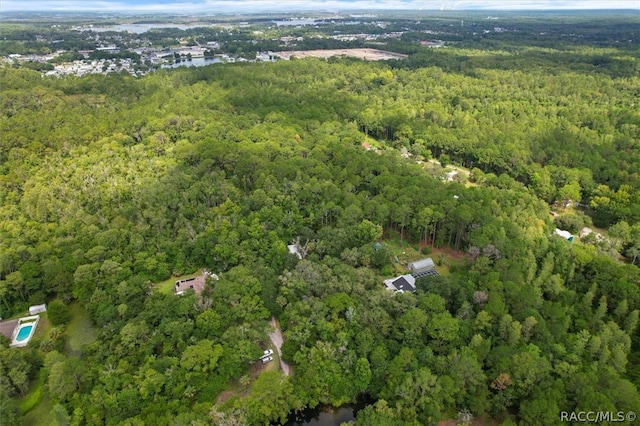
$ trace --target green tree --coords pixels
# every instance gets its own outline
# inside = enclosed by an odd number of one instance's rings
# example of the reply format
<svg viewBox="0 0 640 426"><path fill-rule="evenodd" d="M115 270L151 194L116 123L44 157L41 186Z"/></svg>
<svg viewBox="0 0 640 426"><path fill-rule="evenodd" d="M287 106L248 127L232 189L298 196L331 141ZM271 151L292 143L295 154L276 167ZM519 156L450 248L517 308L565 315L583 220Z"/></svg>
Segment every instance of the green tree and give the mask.
<svg viewBox="0 0 640 426"><path fill-rule="evenodd" d="M280 372L276 371L269 371L261 374L252 387L251 395L242 402L243 409L250 424L269 424L271 420L276 419L284 423L288 414L293 408L297 408L297 404L293 392L293 387L287 378L283 378Z"/></svg>
<svg viewBox="0 0 640 426"><path fill-rule="evenodd" d="M188 346L185 350L181 358L180 365L185 369L189 371L200 372L211 372L217 367L219 359L223 353L223 349L221 345L215 345L212 341L204 339L200 341L195 345Z"/></svg>
<svg viewBox="0 0 640 426"><path fill-rule="evenodd" d="M58 300L54 300L48 304L47 309L48 317L52 324L52 325L56 326L68 323L70 319L70 313L68 307L62 302Z"/></svg>

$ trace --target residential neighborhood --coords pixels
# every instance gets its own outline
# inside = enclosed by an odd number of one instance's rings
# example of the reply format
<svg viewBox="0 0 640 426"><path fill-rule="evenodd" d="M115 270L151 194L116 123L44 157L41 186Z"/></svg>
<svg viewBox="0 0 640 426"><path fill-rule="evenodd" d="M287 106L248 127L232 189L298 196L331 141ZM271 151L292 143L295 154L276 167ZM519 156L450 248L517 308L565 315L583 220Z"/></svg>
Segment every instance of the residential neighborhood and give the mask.
<svg viewBox="0 0 640 426"><path fill-rule="evenodd" d="M36 34L29 48L19 50L0 46L0 63L40 70L46 76L56 76L123 73L138 77L163 68L186 66L198 66L229 62L260 62L312 56L324 58L335 56L349 56L369 60L403 59L407 56L387 50L390 43L398 42L409 33L414 33L415 43L438 48L446 45L445 41L433 38L447 33L440 30L417 26L413 28L399 26L392 21L376 19L376 15L366 16L356 15L320 14L316 17L282 20L265 19L247 22L224 18L195 22L138 22L107 25L63 23L45 26Z"/></svg>

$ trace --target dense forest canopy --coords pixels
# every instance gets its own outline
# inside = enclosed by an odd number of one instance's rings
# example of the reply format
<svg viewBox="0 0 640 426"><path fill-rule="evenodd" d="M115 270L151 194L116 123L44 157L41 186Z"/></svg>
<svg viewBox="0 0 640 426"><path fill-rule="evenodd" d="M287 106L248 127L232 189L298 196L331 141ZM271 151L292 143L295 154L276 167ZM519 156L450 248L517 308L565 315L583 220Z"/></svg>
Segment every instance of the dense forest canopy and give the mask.
<svg viewBox="0 0 640 426"><path fill-rule="evenodd" d="M640 342L637 331L640 302L640 126L638 58L621 48L584 46L565 52L539 46L460 48L438 51L404 45L413 54L405 61L374 63L348 59L310 59L162 71L137 79L126 75L44 78L36 70L0 68L0 306L3 318L19 315L32 305L49 301L51 329L24 349L0 347L1 424L21 424L16 401L40 382L58 424L267 424L286 420L289 412L321 404L340 406L366 394L374 402L358 413L357 425L434 424L462 413L526 425L557 425L560 411L640 412ZM381 282L396 273L392 249L373 243L398 238L421 249L448 248L466 259L443 276L419 278L416 294L393 294ZM247 369L268 343L268 320L277 316L285 337L281 357L295 368L291 377L269 370L254 378ZM70 351L64 335L69 304L86 308L98 338L78 351ZM205 267L220 275L199 295L189 292L181 298L158 290L157 283ZM559 221L577 230L590 223L609 229L609 247L550 236ZM470 169L470 183L444 182L429 175L423 166L432 157ZM286 246L296 239L308 245L303 260L290 254ZM553 221L548 209L562 210L578 202L582 209ZM235 390L224 402L216 400L227 389ZM368 141L377 147L367 152L361 145Z"/></svg>

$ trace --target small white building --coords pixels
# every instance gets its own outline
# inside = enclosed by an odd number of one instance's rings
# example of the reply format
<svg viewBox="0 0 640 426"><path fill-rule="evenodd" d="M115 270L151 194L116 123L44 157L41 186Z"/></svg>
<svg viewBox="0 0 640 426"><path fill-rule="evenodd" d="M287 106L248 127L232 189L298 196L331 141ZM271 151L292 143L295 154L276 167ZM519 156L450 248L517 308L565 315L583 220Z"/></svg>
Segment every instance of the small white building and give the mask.
<svg viewBox="0 0 640 426"><path fill-rule="evenodd" d="M436 269L432 258L425 258L420 260L408 263L408 267L413 273Z"/></svg>
<svg viewBox="0 0 640 426"><path fill-rule="evenodd" d="M30 315L35 315L41 313L46 312L46 304L43 304L39 305L29 306L29 311Z"/></svg>
<svg viewBox="0 0 640 426"><path fill-rule="evenodd" d="M555 228L554 233L554 234L558 235L571 242L573 241L574 237L569 231L562 230L558 228Z"/></svg>

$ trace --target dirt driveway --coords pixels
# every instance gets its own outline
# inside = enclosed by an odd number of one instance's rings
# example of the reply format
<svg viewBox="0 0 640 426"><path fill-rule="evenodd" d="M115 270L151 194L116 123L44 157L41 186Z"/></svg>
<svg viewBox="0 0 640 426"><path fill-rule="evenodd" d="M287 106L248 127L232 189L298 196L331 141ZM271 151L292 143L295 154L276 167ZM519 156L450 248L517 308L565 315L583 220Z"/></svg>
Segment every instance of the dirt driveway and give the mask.
<svg viewBox="0 0 640 426"><path fill-rule="evenodd" d="M280 364L285 376L289 376L290 372L290 366L282 360L281 347L283 343L283 337L277 321L275 317L272 317L271 322L272 327L273 325L274 331L268 335L276 348L279 356Z"/></svg>

